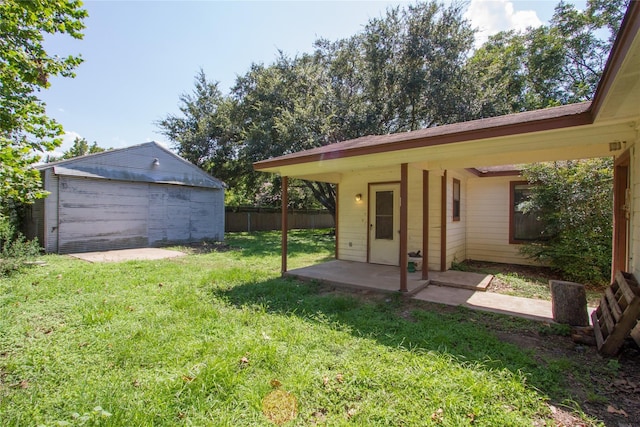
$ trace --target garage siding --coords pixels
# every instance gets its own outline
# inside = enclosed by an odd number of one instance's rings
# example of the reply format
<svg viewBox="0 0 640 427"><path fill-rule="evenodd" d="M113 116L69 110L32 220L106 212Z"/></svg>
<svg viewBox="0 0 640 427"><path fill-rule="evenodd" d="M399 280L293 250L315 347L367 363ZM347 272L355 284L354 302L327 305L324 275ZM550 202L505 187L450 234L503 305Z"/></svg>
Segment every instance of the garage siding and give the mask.
<svg viewBox="0 0 640 427"><path fill-rule="evenodd" d="M84 252L111 249L122 249L147 246L148 241L147 228L149 207L148 184L144 183L124 182L67 177L60 177L59 190L59 232L58 253Z"/></svg>
<svg viewBox="0 0 640 427"><path fill-rule="evenodd" d="M222 240L224 229L224 207L222 190L216 190L191 187L184 187L168 185L151 185L149 193L149 245L154 246L176 243L201 241L207 239Z"/></svg>
<svg viewBox="0 0 640 427"><path fill-rule="evenodd" d="M83 252L153 246L200 241L205 239L222 240L224 231L224 197L222 189L209 189L166 184L153 184L104 180L61 176L59 180L59 206L57 210L59 218L59 232L54 235L59 239L56 252L61 253Z"/></svg>

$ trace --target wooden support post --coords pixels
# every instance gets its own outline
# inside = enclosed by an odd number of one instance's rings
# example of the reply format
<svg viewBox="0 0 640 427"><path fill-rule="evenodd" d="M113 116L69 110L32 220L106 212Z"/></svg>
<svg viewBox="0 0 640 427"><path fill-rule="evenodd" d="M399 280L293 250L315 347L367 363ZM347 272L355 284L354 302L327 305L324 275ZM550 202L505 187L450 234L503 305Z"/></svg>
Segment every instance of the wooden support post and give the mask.
<svg viewBox="0 0 640 427"><path fill-rule="evenodd" d="M400 292L408 292L407 282L408 250L408 167L407 163L402 163L401 168L400 197Z"/></svg>
<svg viewBox="0 0 640 427"><path fill-rule="evenodd" d="M282 210L281 219L282 242L281 245L282 249L281 256L281 273L283 274L287 272L287 264L288 242L288 179L287 175L282 177L281 200L281 212Z"/></svg>
<svg viewBox="0 0 640 427"><path fill-rule="evenodd" d="M440 271L446 271L446 263L447 241L447 171L445 170L442 177L441 186L441 231L440 260Z"/></svg>
<svg viewBox="0 0 640 427"><path fill-rule="evenodd" d="M339 191L340 189L339 184L336 184L335 205L335 214L334 221L335 231L334 235L335 249L334 247L335 255L334 253L335 259L339 259Z"/></svg>
<svg viewBox="0 0 640 427"><path fill-rule="evenodd" d="M423 260L422 265L422 280L428 280L428 266L429 244L429 170L423 170L423 180L422 187L423 185L422 202L423 205L422 238Z"/></svg>

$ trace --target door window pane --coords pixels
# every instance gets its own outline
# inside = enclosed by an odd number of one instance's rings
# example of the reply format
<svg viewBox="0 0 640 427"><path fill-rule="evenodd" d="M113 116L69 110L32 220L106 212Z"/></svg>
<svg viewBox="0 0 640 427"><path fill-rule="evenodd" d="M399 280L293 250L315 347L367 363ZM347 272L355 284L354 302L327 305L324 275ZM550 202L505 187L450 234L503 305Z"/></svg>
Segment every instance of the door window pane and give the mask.
<svg viewBox="0 0 640 427"><path fill-rule="evenodd" d="M393 191L376 191L375 237L377 239L393 240L393 224L394 220L393 215Z"/></svg>

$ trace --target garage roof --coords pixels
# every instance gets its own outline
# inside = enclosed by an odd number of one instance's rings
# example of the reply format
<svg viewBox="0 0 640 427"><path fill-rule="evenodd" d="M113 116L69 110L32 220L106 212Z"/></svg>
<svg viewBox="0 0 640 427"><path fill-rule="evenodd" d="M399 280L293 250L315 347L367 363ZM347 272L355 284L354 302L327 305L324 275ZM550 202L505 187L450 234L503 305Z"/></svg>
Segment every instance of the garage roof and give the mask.
<svg viewBox="0 0 640 427"><path fill-rule="evenodd" d="M225 184L156 142L148 142L143 144L122 148L41 165L36 168L40 170L52 169L56 175L72 176L99 179L167 184L220 189L224 188Z"/></svg>

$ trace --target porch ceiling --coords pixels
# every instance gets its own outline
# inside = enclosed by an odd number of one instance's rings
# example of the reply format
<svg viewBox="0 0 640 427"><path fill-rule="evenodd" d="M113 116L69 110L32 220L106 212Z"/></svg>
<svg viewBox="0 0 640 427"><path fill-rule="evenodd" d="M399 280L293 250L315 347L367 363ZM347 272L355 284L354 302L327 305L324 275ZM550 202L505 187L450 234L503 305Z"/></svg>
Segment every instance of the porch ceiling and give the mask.
<svg viewBox="0 0 640 427"><path fill-rule="evenodd" d="M466 168L547 161L609 156L616 154L609 151L609 143L615 141L631 141L635 136L634 122L618 122L616 123L594 124L537 132L415 148L355 156L337 158L270 167L259 168L263 171L277 173L281 175L319 181L338 183L343 174L365 169L392 167L407 163L426 170L434 170Z"/></svg>

